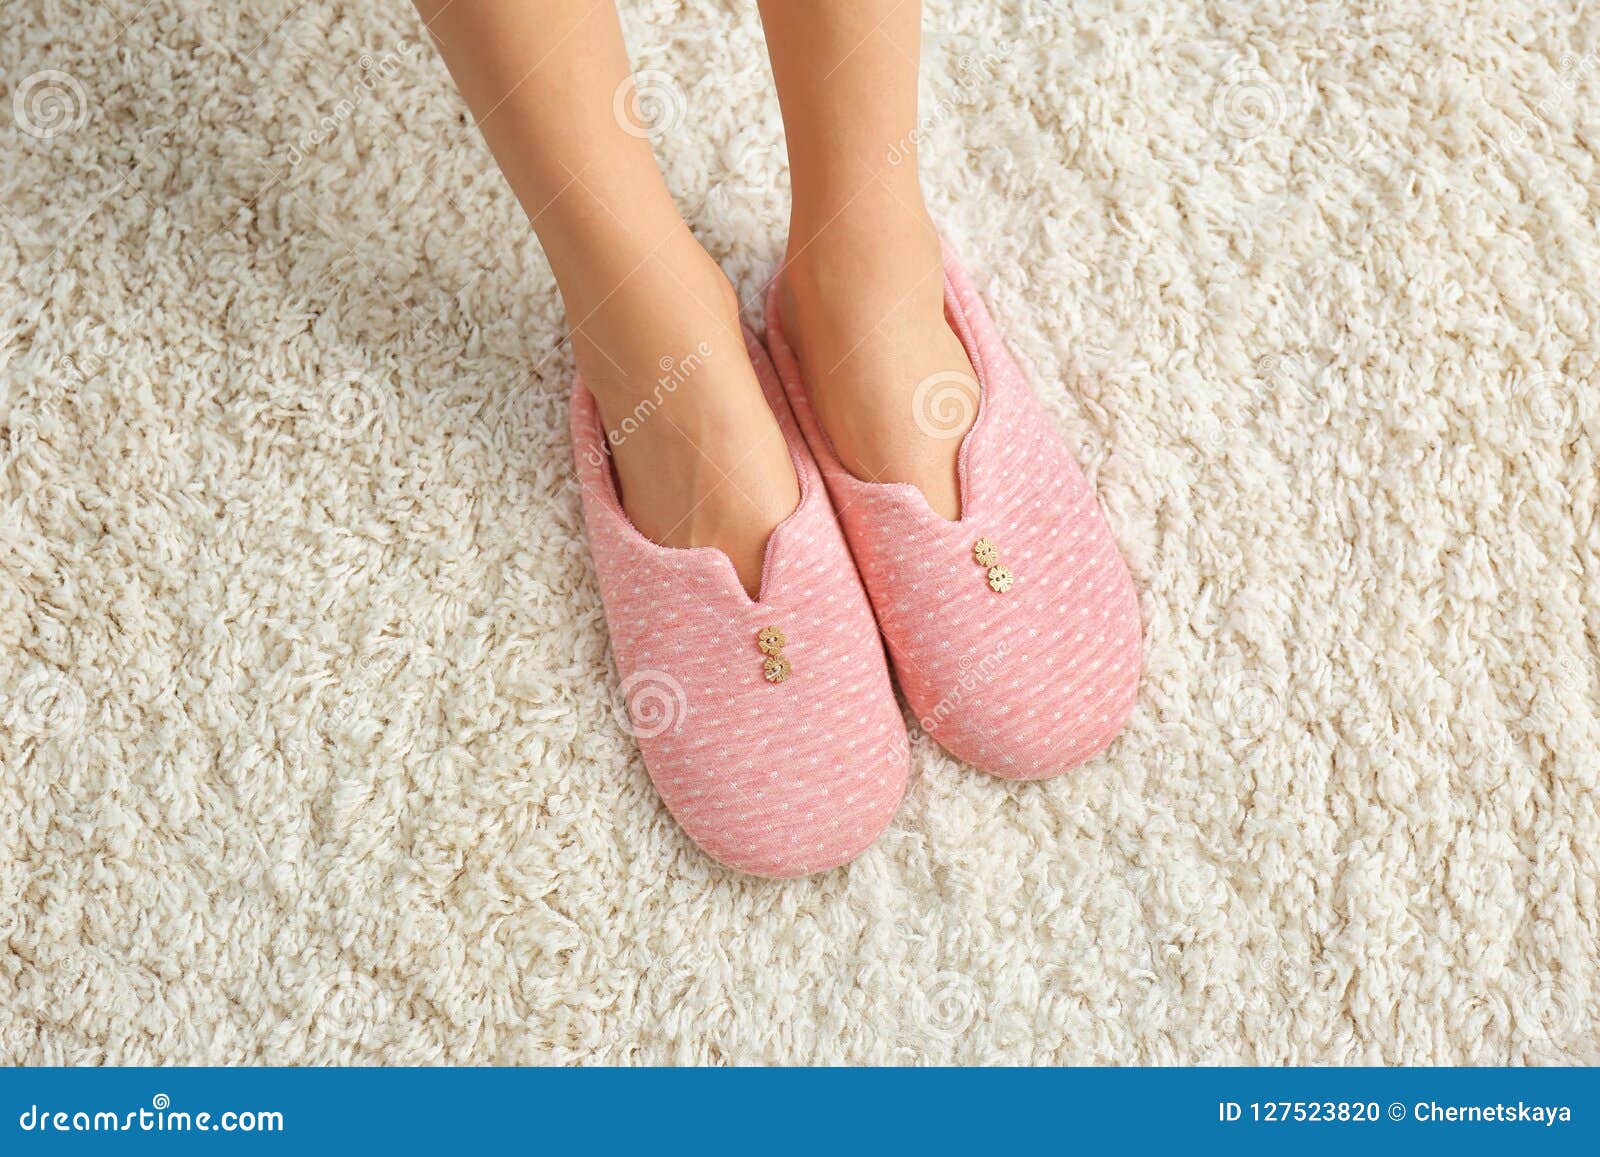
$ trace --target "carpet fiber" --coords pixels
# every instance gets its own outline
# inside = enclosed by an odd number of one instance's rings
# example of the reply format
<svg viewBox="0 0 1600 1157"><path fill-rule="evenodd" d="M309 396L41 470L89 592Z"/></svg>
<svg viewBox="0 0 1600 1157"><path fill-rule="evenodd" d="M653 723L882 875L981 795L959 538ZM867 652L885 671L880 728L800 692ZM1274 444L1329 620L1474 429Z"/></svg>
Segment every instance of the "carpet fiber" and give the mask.
<svg viewBox="0 0 1600 1157"><path fill-rule="evenodd" d="M563 418L571 359L549 270L407 3L15 3L0 14L0 922L0 1060L11 1062L1600 1062L1600 525L1597 521L1600 13L1550 1L930 3L922 151L933 208L1095 483L1142 593L1149 669L1131 725L1110 751L1064 781L1006 786L960 767L917 734L909 796L882 842L848 869L785 885L735 877L699 855L663 811L620 720L596 583L584 546ZM685 214L759 314L760 289L782 246L787 183L778 116L753 3L652 0L625 6L646 117Z"/></svg>

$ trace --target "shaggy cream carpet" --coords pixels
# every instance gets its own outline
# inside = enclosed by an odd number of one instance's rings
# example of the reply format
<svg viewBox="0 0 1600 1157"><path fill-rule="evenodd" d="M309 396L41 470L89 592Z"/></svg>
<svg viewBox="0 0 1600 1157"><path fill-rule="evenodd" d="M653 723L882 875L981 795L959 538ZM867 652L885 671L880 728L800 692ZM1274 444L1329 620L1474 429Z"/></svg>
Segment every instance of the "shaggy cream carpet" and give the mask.
<svg viewBox="0 0 1600 1157"><path fill-rule="evenodd" d="M562 320L548 270L409 6L400 1L80 4L19 0L0 11L0 544L0 1059L12 1062L1600 1062L1600 525L1597 521L1600 13L1550 1L930 3L924 162L935 208L1094 480L1143 592L1150 666L1132 726L1107 754L1065 781L1008 787L960 767L916 735L914 785L892 830L850 869L787 885L737 878L701 858L662 810L615 711L613 670L568 471ZM659 152L687 216L753 302L781 246L787 185L778 116L753 3L652 0L625 9Z"/></svg>

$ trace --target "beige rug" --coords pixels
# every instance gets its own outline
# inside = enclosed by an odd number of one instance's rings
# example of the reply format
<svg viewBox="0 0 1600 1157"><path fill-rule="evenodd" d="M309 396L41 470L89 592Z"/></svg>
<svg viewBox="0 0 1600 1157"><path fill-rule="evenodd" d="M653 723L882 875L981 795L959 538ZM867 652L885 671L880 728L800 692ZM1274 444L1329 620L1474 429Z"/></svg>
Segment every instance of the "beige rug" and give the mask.
<svg viewBox="0 0 1600 1157"><path fill-rule="evenodd" d="M1150 666L1132 726L1108 754L1065 781L1009 788L956 765L918 735L909 798L881 844L848 870L784 885L734 878L699 856L661 808L613 709L614 675L568 470L562 321L548 268L405 2L56 3L17 0L0 21L0 1060L12 1062L1052 1062L1600 1062L1600 524L1597 520L1600 14L1556 2L930 4L925 169L935 208L1094 480L1143 592ZM651 0L627 10L671 182L699 233L753 301L781 245L787 184L777 111L753 3Z"/></svg>

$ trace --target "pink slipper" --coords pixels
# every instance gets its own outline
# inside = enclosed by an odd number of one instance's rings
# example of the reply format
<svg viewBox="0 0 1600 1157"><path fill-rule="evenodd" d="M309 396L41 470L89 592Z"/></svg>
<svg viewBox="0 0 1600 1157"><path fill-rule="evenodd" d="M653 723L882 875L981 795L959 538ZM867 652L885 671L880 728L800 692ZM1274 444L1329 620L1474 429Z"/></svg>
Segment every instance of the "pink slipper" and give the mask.
<svg viewBox="0 0 1600 1157"><path fill-rule="evenodd" d="M671 548L650 542L635 528L620 503L596 402L580 381L574 384L571 407L572 437L586 523L621 681L624 723L633 732L661 798L687 834L711 857L743 872L770 877L795 877L836 867L858 856L893 817L908 778L909 747L871 610L816 466L797 429L763 347L747 332L748 353L788 443L802 494L796 510L775 529L766 548L759 600L752 603L727 555L715 547Z"/></svg>
<svg viewBox="0 0 1600 1157"><path fill-rule="evenodd" d="M914 485L861 481L843 467L811 409L794 355L783 337L775 285L767 306L767 342L799 424L816 456L884 634L898 681L923 727L955 756L1005 779L1040 779L1065 772L1104 748L1123 725L1134 703L1141 664L1141 623L1136 591L1087 481L1020 372L970 282L947 246L944 251L946 314L975 368L980 391L979 411L961 446L958 460L962 515L955 523L940 517ZM937 395L918 400L936 416Z"/></svg>

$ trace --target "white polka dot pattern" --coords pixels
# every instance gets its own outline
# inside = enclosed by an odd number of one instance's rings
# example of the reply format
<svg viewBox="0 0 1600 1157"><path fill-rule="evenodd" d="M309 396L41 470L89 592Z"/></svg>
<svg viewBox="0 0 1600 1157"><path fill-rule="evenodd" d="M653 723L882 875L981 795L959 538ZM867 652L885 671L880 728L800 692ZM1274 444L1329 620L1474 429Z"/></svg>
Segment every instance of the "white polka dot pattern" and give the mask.
<svg viewBox="0 0 1600 1157"><path fill-rule="evenodd" d="M1134 704L1142 660L1142 632L1136 590L1087 481L1011 357L979 296L946 247L946 311L977 372L981 394L980 411L960 450L963 516L954 523L939 516L914 486L858 480L839 463L806 398L796 359L783 338L774 294L767 308L767 342L799 424L817 458L883 632L900 686L925 729L956 756L1002 778L1035 779L1062 773L1103 749L1124 723ZM979 538L992 539L1001 561L1016 578L1003 594L990 588L986 570L973 560Z"/></svg>
<svg viewBox="0 0 1600 1157"><path fill-rule="evenodd" d="M791 448L803 495L794 513L775 530L767 552L761 601L750 601L726 555L712 547L666 548L641 536L620 506L594 398L580 382L574 385L571 408L572 436L587 528L624 695L652 693L655 702L634 712L634 735L663 801L689 836L717 861L756 875L792 878L847 863L867 847L892 819L908 778L909 746L873 615L820 477L761 345L747 333L751 359ZM756 635L768 625L782 630L792 673L778 685L766 680Z"/></svg>

